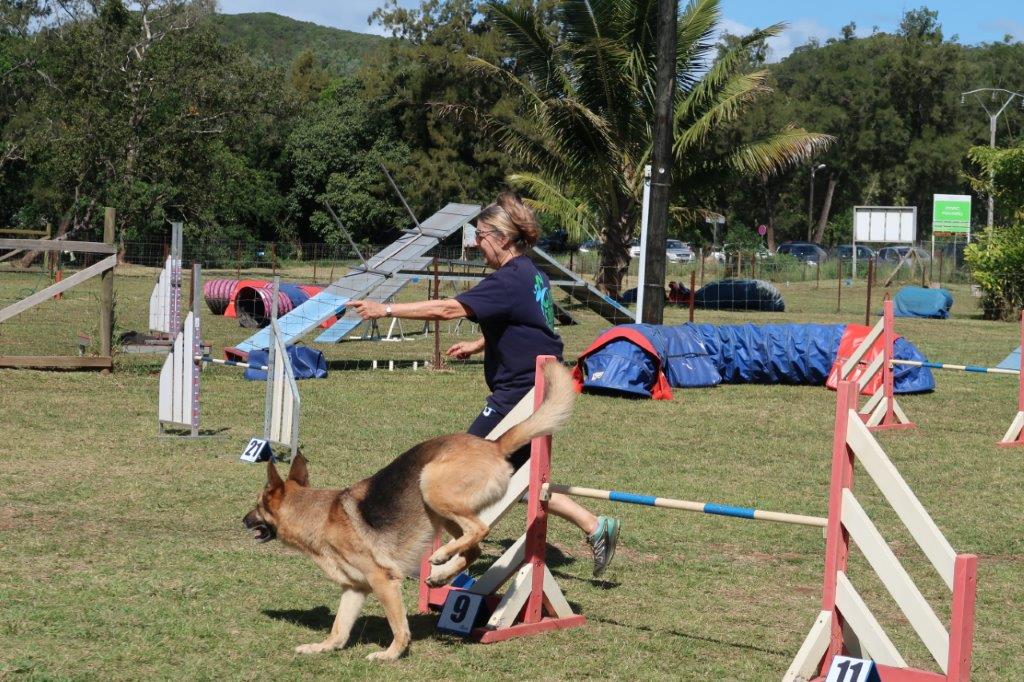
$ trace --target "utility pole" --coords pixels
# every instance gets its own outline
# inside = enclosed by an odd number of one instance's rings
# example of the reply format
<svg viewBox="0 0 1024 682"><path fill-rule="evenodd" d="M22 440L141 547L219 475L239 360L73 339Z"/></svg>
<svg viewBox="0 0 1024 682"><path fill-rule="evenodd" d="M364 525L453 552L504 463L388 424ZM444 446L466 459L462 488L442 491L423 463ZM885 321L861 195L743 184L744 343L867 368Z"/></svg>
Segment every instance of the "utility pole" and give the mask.
<svg viewBox="0 0 1024 682"><path fill-rule="evenodd" d="M814 209L814 203L815 175L818 170L826 168L826 164L822 163L817 165L812 164L811 169L809 195L808 214L808 232L807 241L809 242L813 239L814 223L813 211Z"/></svg>
<svg viewBox="0 0 1024 682"><path fill-rule="evenodd" d="M1022 109L1024 106L1024 94L1000 88L979 88L974 90L961 93L961 105L965 104L966 96L971 95L975 96L989 117L990 141L990 147L995 149L997 119L1015 98L1021 98ZM994 186L989 193L987 205L988 210L987 221L988 228L992 228L994 220ZM982 96L982 93L990 93L990 101L997 104L1001 98L1005 97L1000 107L994 113ZM994 182L994 170L990 175L990 181Z"/></svg>
<svg viewBox="0 0 1024 682"><path fill-rule="evenodd" d="M664 314L667 221L671 184L673 133L672 119L676 74L677 28L678 0L658 0L657 47L654 140L652 157L651 200L646 250L641 256L646 260L644 280L641 284L644 291L641 314L641 321L650 324L662 324Z"/></svg>

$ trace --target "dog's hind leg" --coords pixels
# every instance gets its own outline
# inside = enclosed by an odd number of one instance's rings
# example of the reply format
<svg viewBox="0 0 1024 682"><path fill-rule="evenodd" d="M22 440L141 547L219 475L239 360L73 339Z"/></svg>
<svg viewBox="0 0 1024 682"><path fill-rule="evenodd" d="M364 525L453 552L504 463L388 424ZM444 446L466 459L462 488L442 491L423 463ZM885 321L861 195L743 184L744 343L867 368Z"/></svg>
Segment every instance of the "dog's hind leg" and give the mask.
<svg viewBox="0 0 1024 682"><path fill-rule="evenodd" d="M353 625L366 599L366 593L352 589L343 591L336 616L329 637L322 642L302 645L296 647L296 652L303 654L310 654L344 648L348 640Z"/></svg>
<svg viewBox="0 0 1024 682"><path fill-rule="evenodd" d="M383 606L388 622L393 634L393 640L386 650L372 653L367 656L368 660L392 661L397 659L405 653L411 640L411 636L405 609L401 594L401 576L395 577L388 574L385 570L381 569L367 576L370 585Z"/></svg>

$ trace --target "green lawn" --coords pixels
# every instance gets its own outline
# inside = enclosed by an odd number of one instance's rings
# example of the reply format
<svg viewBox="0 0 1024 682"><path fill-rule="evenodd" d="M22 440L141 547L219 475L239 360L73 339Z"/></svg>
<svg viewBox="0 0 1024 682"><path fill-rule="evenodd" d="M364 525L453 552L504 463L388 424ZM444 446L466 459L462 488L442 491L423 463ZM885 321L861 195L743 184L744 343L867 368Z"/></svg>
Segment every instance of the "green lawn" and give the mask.
<svg viewBox="0 0 1024 682"><path fill-rule="evenodd" d="M119 356L115 374L0 370L0 421L7 436L0 461L0 678L50 679L460 678L642 678L767 680L781 677L819 611L824 549L820 530L594 502L589 507L624 519L619 555L603 581L591 579L588 549L577 532L558 520L551 522L551 567L571 604L589 619L586 627L487 647L433 634L434 616L410 615L414 641L409 657L384 667L363 660L390 638L380 607L370 599L347 650L310 657L293 654L294 645L322 640L337 607L338 592L309 560L274 543L256 546L240 524L263 482L263 469L237 461L244 443L262 427L263 387L224 367L203 371L202 427L220 431L219 437L187 441L156 437L156 382L161 358ZM558 482L815 515L825 515L835 394L819 387L733 385L677 392L674 401L655 402L581 395L571 425L554 440L554 477ZM980 555L973 677L979 680L1024 679L1023 552L1018 507L1024 482L1023 451L995 448L1015 411L1016 384L1013 378L944 373L934 394L900 398L918 430L880 434L879 441L955 548ZM315 486L342 486L366 476L417 441L465 428L486 396L479 363L458 363L445 372L344 370L342 360L429 359L432 337L398 342L348 342L324 349L334 368L326 381L302 382L302 441ZM981 321L966 287L958 286L952 320L897 320L897 329L935 361L982 364L998 363L1019 341L1015 325ZM844 287L838 314L834 280L779 283L788 312L771 316L698 311L698 322L864 322L863 288ZM14 348L73 354L75 332L94 330L97 315L86 290L75 307L49 303L0 326L0 353ZM948 592L863 474L857 494L944 621L948 618ZM909 661L935 669L904 618L855 551L848 574ZM154 270L131 268L116 276L117 330L143 329ZM204 311L204 337L218 350L249 336L235 322ZM562 328L568 359L574 359L606 324L582 311L579 325ZM522 519L508 515L485 544L486 564L522 531ZM33 285L5 272L0 277L0 300ZM454 325L443 324L442 346L455 340ZM684 322L685 310L671 309L667 322ZM416 602L411 580L404 591L410 610Z"/></svg>

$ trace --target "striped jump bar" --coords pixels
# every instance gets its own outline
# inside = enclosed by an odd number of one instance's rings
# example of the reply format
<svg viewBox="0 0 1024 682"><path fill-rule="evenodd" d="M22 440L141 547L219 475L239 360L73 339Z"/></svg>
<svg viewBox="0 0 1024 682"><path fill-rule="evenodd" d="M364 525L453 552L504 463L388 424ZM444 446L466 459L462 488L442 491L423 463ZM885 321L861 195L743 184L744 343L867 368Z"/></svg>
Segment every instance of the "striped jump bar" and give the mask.
<svg viewBox="0 0 1024 682"><path fill-rule="evenodd" d="M1019 376L1021 371L1010 369L980 367L982 366L961 365L945 363L940 363L924 361L902 360L893 359L891 364L930 368L935 369L954 370L979 373L1004 374Z"/></svg>
<svg viewBox="0 0 1024 682"><path fill-rule="evenodd" d="M657 497L626 492L604 490L550 483L544 486L546 492L625 503L689 511L729 517L823 527L827 527L828 518L769 511L711 503L705 503Z"/></svg>
<svg viewBox="0 0 1024 682"><path fill-rule="evenodd" d="M196 356L195 359L198 362L210 363L228 366L241 367L255 370L270 371L267 366L251 364L244 362L229 360L224 360L215 358L208 356Z"/></svg>

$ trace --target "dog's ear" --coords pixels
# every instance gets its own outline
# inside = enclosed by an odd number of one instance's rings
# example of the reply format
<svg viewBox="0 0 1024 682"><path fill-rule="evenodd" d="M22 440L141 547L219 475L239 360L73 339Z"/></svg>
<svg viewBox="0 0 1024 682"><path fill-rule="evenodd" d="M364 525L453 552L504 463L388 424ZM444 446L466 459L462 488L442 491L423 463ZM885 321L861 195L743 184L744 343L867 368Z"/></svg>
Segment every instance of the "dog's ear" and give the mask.
<svg viewBox="0 0 1024 682"><path fill-rule="evenodd" d="M284 483L279 474L272 460L268 462L267 473L267 488L273 490L282 487Z"/></svg>
<svg viewBox="0 0 1024 682"><path fill-rule="evenodd" d="M308 468L306 458L301 454L297 454L293 460L288 475L288 479L303 487L307 487L309 482Z"/></svg>

